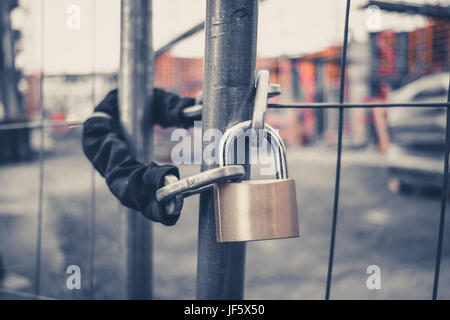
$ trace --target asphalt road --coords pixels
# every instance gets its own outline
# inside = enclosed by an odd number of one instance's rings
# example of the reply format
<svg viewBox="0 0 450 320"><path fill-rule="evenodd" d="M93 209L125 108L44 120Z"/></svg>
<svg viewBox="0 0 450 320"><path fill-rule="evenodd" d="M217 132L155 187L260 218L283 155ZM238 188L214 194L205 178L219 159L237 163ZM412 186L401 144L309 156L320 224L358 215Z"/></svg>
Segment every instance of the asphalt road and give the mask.
<svg viewBox="0 0 450 320"><path fill-rule="evenodd" d="M332 291L332 299L429 299L431 295L440 207L439 197L419 193L409 194L392 194L387 188L389 177L382 159L370 152L344 152ZM301 238L247 243L247 249L245 298L250 299L324 299L332 214L335 168L335 150L316 148L291 150L288 154L290 176L296 180ZM47 155L44 185L44 217L42 281L42 295L67 299L90 298L92 293L87 290L89 277L89 238L88 227L91 167L82 155L78 145L68 143L55 153ZM26 278L23 290L31 292L33 288L38 182L38 167L36 162L0 167L0 249L8 274ZM194 299L195 295L198 197L186 199L182 217L175 227L154 226L154 291L156 299ZM97 224L95 270L95 299L124 299L124 236L123 231L124 213L110 194L101 178L96 176L96 212ZM441 267L440 298L450 299L450 222L448 217L443 259ZM82 289L70 291L66 287L66 267L73 264L80 265L82 272ZM369 290L366 283L369 276L366 269L372 265L380 266L381 274L381 288ZM182 175L186 176L199 171L199 166L182 166Z"/></svg>

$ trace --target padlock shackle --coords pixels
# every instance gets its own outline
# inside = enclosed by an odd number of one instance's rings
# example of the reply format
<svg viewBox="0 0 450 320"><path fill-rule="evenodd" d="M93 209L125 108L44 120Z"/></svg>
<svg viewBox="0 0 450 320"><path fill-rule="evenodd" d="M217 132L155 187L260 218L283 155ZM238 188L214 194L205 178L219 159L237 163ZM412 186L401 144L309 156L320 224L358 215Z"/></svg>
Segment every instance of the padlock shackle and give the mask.
<svg viewBox="0 0 450 320"><path fill-rule="evenodd" d="M276 174L277 179L287 179L288 177L286 154L286 149L282 139L274 128L267 124L264 124L264 129L267 133L267 139L271 146L272 152L275 158ZM233 146L236 139L252 127L252 121L248 120L237 124L229 128L222 137L219 144L219 166L227 166L231 164L229 157L229 149Z"/></svg>

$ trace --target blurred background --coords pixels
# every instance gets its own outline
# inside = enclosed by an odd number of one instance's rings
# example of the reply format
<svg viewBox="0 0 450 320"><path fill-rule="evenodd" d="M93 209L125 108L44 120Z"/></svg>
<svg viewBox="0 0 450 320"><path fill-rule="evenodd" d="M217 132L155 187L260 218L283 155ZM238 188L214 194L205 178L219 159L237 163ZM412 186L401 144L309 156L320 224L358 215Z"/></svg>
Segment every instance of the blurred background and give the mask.
<svg viewBox="0 0 450 320"><path fill-rule="evenodd" d="M0 287L23 292L34 292L36 237L39 193L43 195L41 295L64 299L120 299L125 297L123 209L110 193L101 177L95 178L95 260L90 260L89 215L92 200L92 168L80 149L81 125L67 125L43 129L20 126L24 122L31 124L39 120L42 112L45 120L80 123L91 113L94 107L117 84L120 53L120 0L2 0L0 7ZM430 298L432 286L439 217L445 135L445 108L345 109L340 203L333 288L333 299L401 299ZM325 288L335 175L338 109L281 109L268 111L267 122L278 129L288 148L288 160L291 177L296 179L299 207L301 238L248 243L246 270L246 299L322 299ZM446 102L449 88L450 1L407 0L377 3L364 0L353 0L351 5L345 102ZM270 70L271 82L281 84L283 94L270 102L336 102L339 98L340 65L346 1L324 0L316 1L266 0L260 4L257 67ZM200 31L167 50L158 50L175 37L205 19L206 0L153 0L153 44L157 54L155 62L155 86L171 90L183 96L196 96L203 86L204 31ZM154 226L154 294L156 299L191 299L195 297L198 197L186 199L182 217L175 227ZM446 221L439 297L450 299L450 224ZM170 161L171 130L155 127L155 154L158 161ZM66 267L77 264L82 269L82 290L68 290ZM366 285L368 265L381 266L381 290L369 290ZM199 172L199 165L182 165L182 177ZM42 149L45 160L41 185L39 153ZM13 294L0 291L0 299L19 298ZM88 290L90 279L95 279L95 287ZM45 138L41 146L41 129Z"/></svg>

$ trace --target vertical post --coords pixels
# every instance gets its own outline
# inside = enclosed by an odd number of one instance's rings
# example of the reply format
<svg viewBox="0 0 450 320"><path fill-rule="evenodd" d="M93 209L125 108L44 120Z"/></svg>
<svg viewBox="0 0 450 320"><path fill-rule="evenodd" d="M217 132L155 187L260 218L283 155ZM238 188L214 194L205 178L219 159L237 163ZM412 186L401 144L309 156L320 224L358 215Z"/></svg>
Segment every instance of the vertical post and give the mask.
<svg viewBox="0 0 450 320"><path fill-rule="evenodd" d="M18 5L12 1L1 1L0 6L0 80L0 102L3 106L0 105L0 108L4 108L4 116L7 120L13 120L22 119L24 116L23 106L19 102L19 97L17 87L18 78L16 73L15 64L15 52L14 54L15 43L10 16L12 9Z"/></svg>
<svg viewBox="0 0 450 320"><path fill-rule="evenodd" d="M147 163L151 157L152 144L152 132L149 119L144 122L144 107L149 100L153 90L153 59L152 36L152 0L121 0L121 54L119 78L119 96L121 121L127 137L139 160ZM127 210L126 225L126 248L127 254L126 269L127 295L129 299L152 299L152 224L140 214L131 210ZM152 112L145 112L146 116Z"/></svg>
<svg viewBox="0 0 450 320"><path fill-rule="evenodd" d="M89 224L89 291L89 295L90 299L95 300L95 268L96 230L96 172L94 168L91 168L91 192L90 201ZM92 108L95 108L96 98L96 29L96 16L97 12L96 0L92 1L92 55L93 59L92 68L92 88L91 94Z"/></svg>
<svg viewBox="0 0 450 320"><path fill-rule="evenodd" d="M258 0L207 0L207 14L206 12L204 94L203 111L203 132L211 128L220 130L224 132L231 124L251 119L252 106L244 101L249 101L249 94L254 86L254 79L256 56ZM243 299L244 291L245 243L216 243L216 236L213 197L213 192L204 192L200 198L199 228L198 239L197 294L197 299ZM203 163L202 170L207 170L217 166Z"/></svg>

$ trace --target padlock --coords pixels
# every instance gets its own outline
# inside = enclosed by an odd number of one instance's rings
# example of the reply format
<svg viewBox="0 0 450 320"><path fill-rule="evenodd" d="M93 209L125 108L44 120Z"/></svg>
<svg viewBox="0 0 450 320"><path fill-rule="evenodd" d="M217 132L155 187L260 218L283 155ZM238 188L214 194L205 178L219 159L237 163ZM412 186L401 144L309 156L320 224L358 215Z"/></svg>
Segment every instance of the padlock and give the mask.
<svg viewBox="0 0 450 320"><path fill-rule="evenodd" d="M224 183L218 183L214 185L214 195L216 230L216 237L218 242L229 242L263 240L299 237L299 228L295 184L295 180L287 178L287 166L284 143L276 131L270 126L265 123L264 128L267 134L267 139L271 146L275 162L277 179L269 180L243 180L238 182ZM233 126L224 133L219 145L219 165L224 166L229 165L229 152L234 145L235 140L244 132L252 127L252 121L246 121Z"/></svg>

